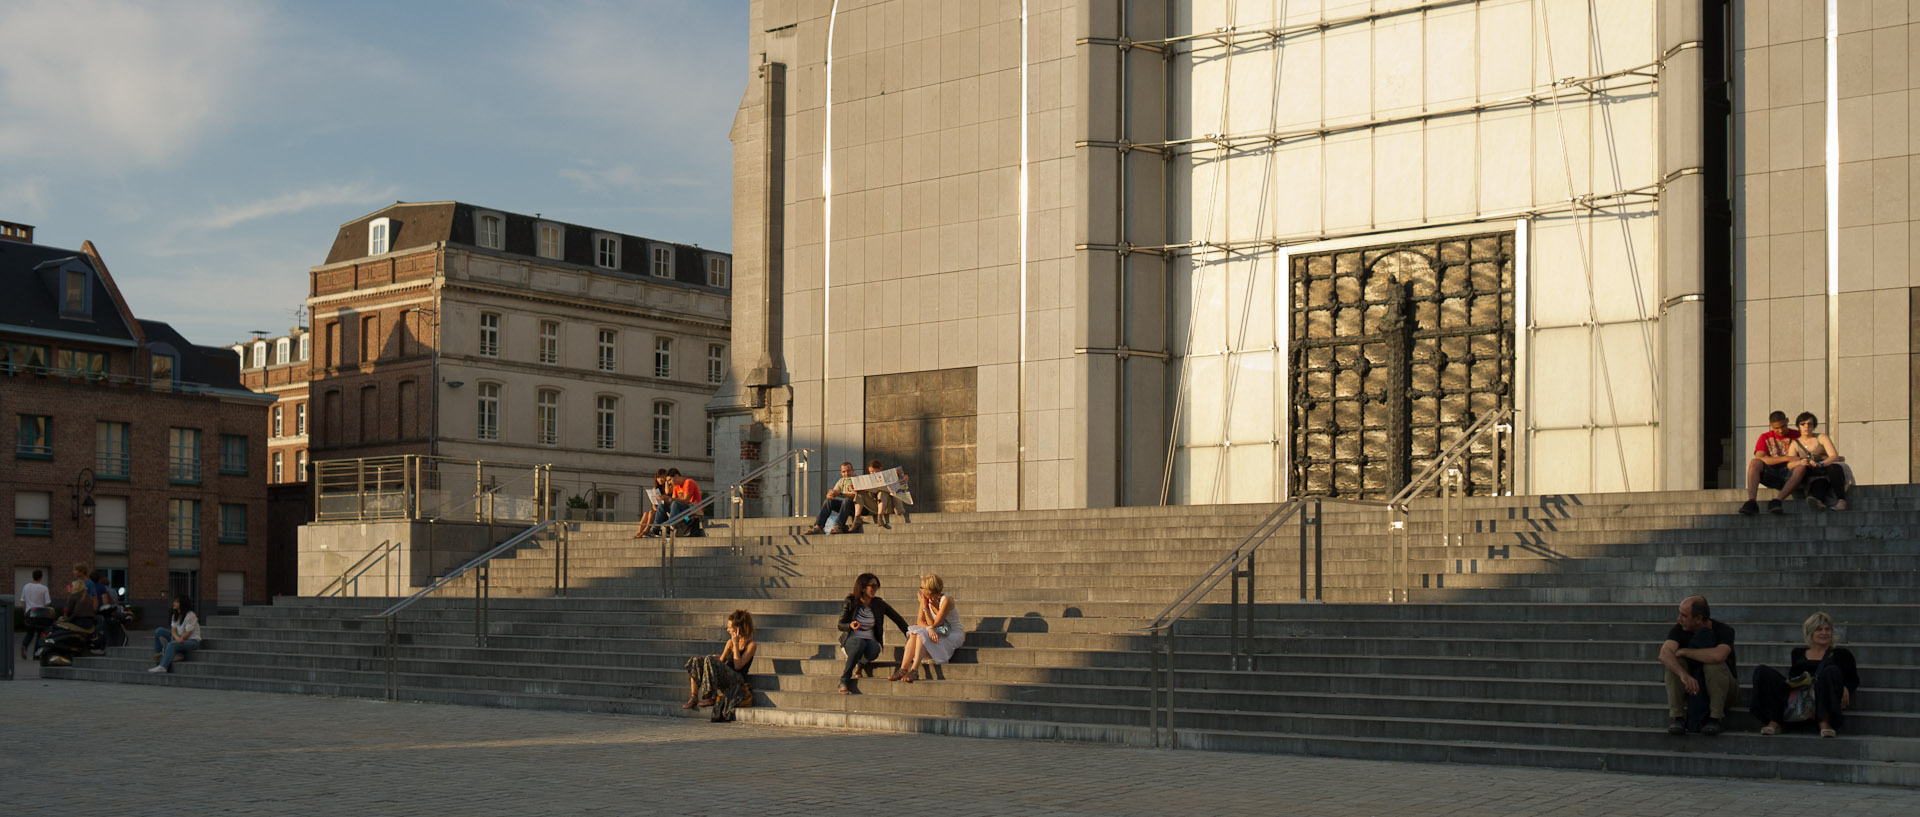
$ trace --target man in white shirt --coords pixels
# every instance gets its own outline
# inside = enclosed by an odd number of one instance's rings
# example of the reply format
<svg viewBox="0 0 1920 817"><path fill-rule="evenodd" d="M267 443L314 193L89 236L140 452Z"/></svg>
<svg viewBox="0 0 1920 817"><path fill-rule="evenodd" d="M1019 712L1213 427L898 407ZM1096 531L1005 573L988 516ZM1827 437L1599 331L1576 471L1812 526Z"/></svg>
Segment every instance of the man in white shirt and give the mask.
<svg viewBox="0 0 1920 817"><path fill-rule="evenodd" d="M30 610L39 607L52 607L50 593L43 581L44 574L42 570L37 569L32 572L32 580L23 587L18 602L23 609ZM26 659L34 634L30 629L24 635L20 650L21 659Z"/></svg>

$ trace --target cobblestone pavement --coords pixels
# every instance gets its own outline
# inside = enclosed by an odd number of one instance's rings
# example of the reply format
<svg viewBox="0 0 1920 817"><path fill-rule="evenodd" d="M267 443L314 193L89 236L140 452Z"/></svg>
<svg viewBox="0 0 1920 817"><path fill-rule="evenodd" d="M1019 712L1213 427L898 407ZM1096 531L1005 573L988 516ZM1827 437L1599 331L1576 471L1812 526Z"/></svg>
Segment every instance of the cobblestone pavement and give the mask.
<svg viewBox="0 0 1920 817"><path fill-rule="evenodd" d="M1581 772L1199 752L710 723L702 720L559 713L39 680L30 671L0 691L0 815L67 817L77 814L402 815L681 814L692 815L884 814L999 815L1666 815L1675 812L1730 815L1804 815L1809 809L1855 817L1920 815L1920 791L1869 787L1684 779ZM74 789L78 774L52 770L53 755L97 782ZM93 751L110 735L117 746L103 756Z"/></svg>

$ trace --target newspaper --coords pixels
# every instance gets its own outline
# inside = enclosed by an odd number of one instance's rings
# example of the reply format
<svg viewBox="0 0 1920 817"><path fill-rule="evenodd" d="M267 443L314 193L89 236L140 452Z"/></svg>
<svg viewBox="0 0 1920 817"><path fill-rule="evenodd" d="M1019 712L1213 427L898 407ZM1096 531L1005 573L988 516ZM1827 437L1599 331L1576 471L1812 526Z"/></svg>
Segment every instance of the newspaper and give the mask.
<svg viewBox="0 0 1920 817"><path fill-rule="evenodd" d="M901 468L897 467L876 473L863 474L851 478L854 490L863 492L884 489L905 505L912 505L913 501L906 477Z"/></svg>
<svg viewBox="0 0 1920 817"><path fill-rule="evenodd" d="M660 490L653 488L647 488L646 492L648 500L651 504L656 505L664 503L666 499Z"/></svg>

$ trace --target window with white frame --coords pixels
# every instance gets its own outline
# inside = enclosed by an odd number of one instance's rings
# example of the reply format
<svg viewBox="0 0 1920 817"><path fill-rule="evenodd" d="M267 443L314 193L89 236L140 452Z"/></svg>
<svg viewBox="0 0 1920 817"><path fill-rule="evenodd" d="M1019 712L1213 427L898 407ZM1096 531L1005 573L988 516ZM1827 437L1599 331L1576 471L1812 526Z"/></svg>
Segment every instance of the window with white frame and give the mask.
<svg viewBox="0 0 1920 817"><path fill-rule="evenodd" d="M596 251L596 263L599 267L609 269L618 269L620 265L620 240L618 236L598 234L595 241Z"/></svg>
<svg viewBox="0 0 1920 817"><path fill-rule="evenodd" d="M726 373L726 357L724 344L708 344L707 377L710 384L718 384L723 381Z"/></svg>
<svg viewBox="0 0 1920 817"><path fill-rule="evenodd" d="M476 232L476 243L481 247L498 250L504 248L504 219L500 214L492 213L481 213L477 215Z"/></svg>
<svg viewBox="0 0 1920 817"><path fill-rule="evenodd" d="M295 481L304 481L307 479L308 457L308 452L305 450L299 450L295 456Z"/></svg>
<svg viewBox="0 0 1920 817"><path fill-rule="evenodd" d="M537 253L542 257L552 259L563 259L564 235L564 228L557 224L542 222L537 226Z"/></svg>
<svg viewBox="0 0 1920 817"><path fill-rule="evenodd" d="M559 391L544 389L537 392L536 409L536 439L538 444L550 446L558 444Z"/></svg>
<svg viewBox="0 0 1920 817"><path fill-rule="evenodd" d="M252 349L252 367L263 367L268 365L268 344L263 340L254 342Z"/></svg>
<svg viewBox="0 0 1920 817"><path fill-rule="evenodd" d="M479 315L479 340L478 355L488 357L499 357L500 351L500 314L484 312Z"/></svg>
<svg viewBox="0 0 1920 817"><path fill-rule="evenodd" d="M546 364L557 364L559 360L559 322L551 320L542 320L539 324L539 362Z"/></svg>
<svg viewBox="0 0 1920 817"><path fill-rule="evenodd" d="M275 341L274 359L274 363L281 365L286 364L290 362L290 340L287 338L281 338Z"/></svg>
<svg viewBox="0 0 1920 817"><path fill-rule="evenodd" d="M650 274L655 277L668 278L673 278L673 248L666 246L652 246L651 253Z"/></svg>
<svg viewBox="0 0 1920 817"><path fill-rule="evenodd" d="M284 482L284 452L276 452L272 454L272 480L276 483Z"/></svg>
<svg viewBox="0 0 1920 817"><path fill-rule="evenodd" d="M718 288L728 288L730 284L730 272L728 259L718 256L709 256L707 263L707 285Z"/></svg>
<svg viewBox="0 0 1920 817"><path fill-rule="evenodd" d="M500 385L493 383L480 383L477 387L477 417L476 438L483 440L498 440L500 406Z"/></svg>
<svg viewBox="0 0 1920 817"><path fill-rule="evenodd" d="M665 337L656 337L654 353L654 375L659 378L670 378L672 374L672 352L673 342L671 338Z"/></svg>
<svg viewBox="0 0 1920 817"><path fill-rule="evenodd" d="M618 398L610 396L598 396L596 403L596 436L595 445L598 450L614 450L617 445L617 420Z"/></svg>
<svg viewBox="0 0 1920 817"><path fill-rule="evenodd" d="M303 402L295 405L295 436L305 436L307 432L307 403Z"/></svg>
<svg viewBox="0 0 1920 817"><path fill-rule="evenodd" d="M369 223L368 244L368 255L380 255L389 251L390 241L390 221L387 217L373 220Z"/></svg>
<svg viewBox="0 0 1920 817"><path fill-rule="evenodd" d="M671 454L673 450L672 442L673 404L665 401L660 401L653 404L652 419L652 451L656 454Z"/></svg>
<svg viewBox="0 0 1920 817"><path fill-rule="evenodd" d="M309 334L304 333L299 336L298 360L305 361L309 359L311 346Z"/></svg>
<svg viewBox="0 0 1920 817"><path fill-rule="evenodd" d="M714 418L710 417L705 420L705 456L711 459L714 455L714 450L716 423Z"/></svg>
<svg viewBox="0 0 1920 817"><path fill-rule="evenodd" d="M608 522L613 521L618 503L618 494L610 491L597 491L594 496L592 504L592 516L595 521Z"/></svg>
<svg viewBox="0 0 1920 817"><path fill-rule="evenodd" d="M618 334L615 329L598 329L598 352L597 365L599 370L609 372L617 371L617 342Z"/></svg>
<svg viewBox="0 0 1920 817"><path fill-rule="evenodd" d="M283 436L284 407L280 406L275 406L272 410L272 419L271 423L272 429L272 437L279 438Z"/></svg>

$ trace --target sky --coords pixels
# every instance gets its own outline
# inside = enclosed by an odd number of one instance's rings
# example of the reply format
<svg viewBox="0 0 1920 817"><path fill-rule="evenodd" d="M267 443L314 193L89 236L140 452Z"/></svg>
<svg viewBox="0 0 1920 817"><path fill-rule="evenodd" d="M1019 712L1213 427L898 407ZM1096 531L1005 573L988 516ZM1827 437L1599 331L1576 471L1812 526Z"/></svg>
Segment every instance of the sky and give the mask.
<svg viewBox="0 0 1920 817"><path fill-rule="evenodd" d="M170 322L195 344L222 345L292 326L307 290L308 269L322 263L340 224L395 202L455 200L653 238L728 250L731 243L731 122L748 78L746 0L297 2L0 0L0 219L35 225L35 243L71 248L93 241L137 317Z"/></svg>

